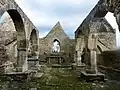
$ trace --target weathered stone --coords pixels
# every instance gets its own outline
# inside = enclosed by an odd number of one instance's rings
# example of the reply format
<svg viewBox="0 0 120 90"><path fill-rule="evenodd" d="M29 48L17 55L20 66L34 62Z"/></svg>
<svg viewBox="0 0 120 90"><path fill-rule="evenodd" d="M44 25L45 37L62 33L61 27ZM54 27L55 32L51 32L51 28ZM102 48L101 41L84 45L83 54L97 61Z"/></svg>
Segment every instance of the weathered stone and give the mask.
<svg viewBox="0 0 120 90"><path fill-rule="evenodd" d="M68 62L70 61L71 62L74 57L73 58L74 54L74 40L69 39L69 38L65 32L64 31L61 25L60 26L60 22L58 22L47 35L43 38L39 40L39 50L40 56L42 56L46 57L48 54L48 56L52 53L52 49L54 40L55 40L59 41L60 45L60 53L59 51L60 55L63 55L63 58L67 61L65 62L69 61ZM42 59L46 59L41 57L40 57Z"/></svg>
<svg viewBox="0 0 120 90"><path fill-rule="evenodd" d="M107 13L110 12L114 13L114 15L116 19L118 26L119 30L120 28L120 0L99 0L99 1L96 5L91 11L87 17L86 17L82 23L75 32L76 42L76 54L75 52L76 59L75 59L77 64L79 60L80 61L83 61L79 59L84 59L86 61L91 61L90 65L91 69L90 71L92 71L92 76L96 71L97 63L98 62L99 63L103 62L105 59L103 61L101 60L104 59L100 57L103 55L101 55L104 51L108 51L115 50L116 48L116 38L115 31L107 21L105 18L104 18ZM95 43L94 35L97 34L97 40L95 44L94 41ZM89 51L89 55L85 52ZM87 77L87 74L83 73L85 74L83 75ZM86 57L87 57L91 59L86 59ZM87 56L85 55L83 54L87 54ZM97 62L95 61L97 60ZM87 62L86 64L88 64ZM89 56L90 54L90 57ZM116 55L115 56L116 58Z"/></svg>
<svg viewBox="0 0 120 90"><path fill-rule="evenodd" d="M18 68L18 66L20 71L24 71L27 70L27 49L29 44L32 31L36 30L36 36L38 41L39 34L38 30L36 28L33 24L25 14L22 10L17 4L14 0L4 0L0 1L0 16L1 18L3 14L5 19L1 20L0 29L0 42L1 42L5 45L6 51L6 55L7 53L9 57L8 61L15 63L15 67L17 68ZM20 49L23 49L24 47L25 51L26 52L21 52ZM20 58L19 54L20 55L23 54L22 56L25 58ZM38 48L38 43L36 43L37 45ZM6 16L4 14L5 12ZM1 54L0 57L2 57Z"/></svg>
<svg viewBox="0 0 120 90"><path fill-rule="evenodd" d="M50 62L60 64L65 61L70 63L75 61L77 66L75 67L83 67L83 66L85 62L86 66L90 67L90 73L94 74L97 73L97 63L101 63L101 61L103 62L102 58L101 57L103 53L104 55L104 51L110 51L115 49L116 48L115 31L107 21L104 17L109 11L113 13L116 18L117 23L120 29L120 8L119 0L100 0L83 22L78 28L75 33L76 40L72 39L70 39L64 31L62 27L59 22L55 25L49 33L43 38L39 39L39 33L35 26L33 24L24 13L14 0L1 0L0 3L0 17L6 12L8 13L9 17L5 19L5 21L1 23L0 28L0 65L3 66L12 63L11 65L15 64L13 67L15 67L18 72L24 72L32 68L36 69L36 66L39 66L39 63L38 58L39 56L41 61L49 58L53 61L48 60L48 62ZM7 68L2 67L0 71L3 72L11 72L10 69L12 66L7 66ZM58 41L59 46L57 50L55 48L53 51L53 45L54 41ZM97 39L94 38L97 33ZM32 59L28 59L28 57L30 58ZM54 60L51 59L54 58Z"/></svg>
<svg viewBox="0 0 120 90"><path fill-rule="evenodd" d="M91 39L95 38L92 36L96 33L98 36L97 44L96 46L97 50L97 54L99 54L103 52L104 51L108 50L112 50L116 49L116 38L115 31L107 21L105 18L104 18L108 11L107 10L107 9L104 4L105 4L105 2L101 0L97 3L97 4L91 11L87 17L86 17L82 23L75 32L76 42L76 53L77 51L76 55L77 59L75 60L79 61L80 56L82 56L84 52L83 53L84 48L88 48L91 51L94 46L93 40ZM97 58L98 59L97 62L101 62L99 60L101 59ZM85 56L82 58L86 58L86 56ZM88 60L87 58L86 60Z"/></svg>

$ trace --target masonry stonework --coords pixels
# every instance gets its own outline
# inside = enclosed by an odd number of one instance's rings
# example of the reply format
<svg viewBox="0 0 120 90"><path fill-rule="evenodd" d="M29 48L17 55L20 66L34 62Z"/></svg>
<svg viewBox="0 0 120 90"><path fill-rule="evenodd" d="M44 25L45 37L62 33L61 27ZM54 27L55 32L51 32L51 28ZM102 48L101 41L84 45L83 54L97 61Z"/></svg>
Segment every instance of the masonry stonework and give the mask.
<svg viewBox="0 0 120 90"><path fill-rule="evenodd" d="M46 58L42 58L42 56L45 56L45 54L51 54L52 53L52 49L54 40L58 40L60 43L60 55L61 53L64 57L65 55L66 61L71 61L69 60L73 59L74 53L73 54L74 50L74 40L69 39L69 38L65 32L64 31L61 25L60 26L60 22L58 22L52 29L44 38L40 39L39 44L39 55L40 53L41 59L45 59Z"/></svg>

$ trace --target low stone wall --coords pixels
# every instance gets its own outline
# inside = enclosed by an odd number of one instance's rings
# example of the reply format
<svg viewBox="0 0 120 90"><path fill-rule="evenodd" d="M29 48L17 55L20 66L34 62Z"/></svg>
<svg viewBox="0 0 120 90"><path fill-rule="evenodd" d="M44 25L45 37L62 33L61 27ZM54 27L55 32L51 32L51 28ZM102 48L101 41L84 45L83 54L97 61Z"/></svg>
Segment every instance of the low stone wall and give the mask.
<svg viewBox="0 0 120 90"><path fill-rule="evenodd" d="M114 69L120 69L120 50L116 50L114 51L104 51L101 55L102 59L98 61L98 64L108 67L110 67Z"/></svg>

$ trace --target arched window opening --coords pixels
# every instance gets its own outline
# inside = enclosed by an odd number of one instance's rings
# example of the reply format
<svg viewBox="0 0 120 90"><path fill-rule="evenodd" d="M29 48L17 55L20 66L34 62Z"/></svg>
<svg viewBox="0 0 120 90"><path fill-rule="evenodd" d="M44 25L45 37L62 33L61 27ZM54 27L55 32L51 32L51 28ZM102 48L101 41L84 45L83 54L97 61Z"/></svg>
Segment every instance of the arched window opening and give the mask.
<svg viewBox="0 0 120 90"><path fill-rule="evenodd" d="M60 43L56 38L53 42L52 51L52 53L60 53Z"/></svg>

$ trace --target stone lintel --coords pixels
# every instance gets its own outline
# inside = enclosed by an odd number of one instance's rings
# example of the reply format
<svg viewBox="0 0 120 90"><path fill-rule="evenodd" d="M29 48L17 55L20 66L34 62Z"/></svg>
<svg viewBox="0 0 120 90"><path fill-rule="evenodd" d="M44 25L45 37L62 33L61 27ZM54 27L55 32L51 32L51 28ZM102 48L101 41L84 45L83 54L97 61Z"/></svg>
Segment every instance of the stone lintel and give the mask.
<svg viewBox="0 0 120 90"><path fill-rule="evenodd" d="M27 49L25 48L17 48L18 51L27 51Z"/></svg>

